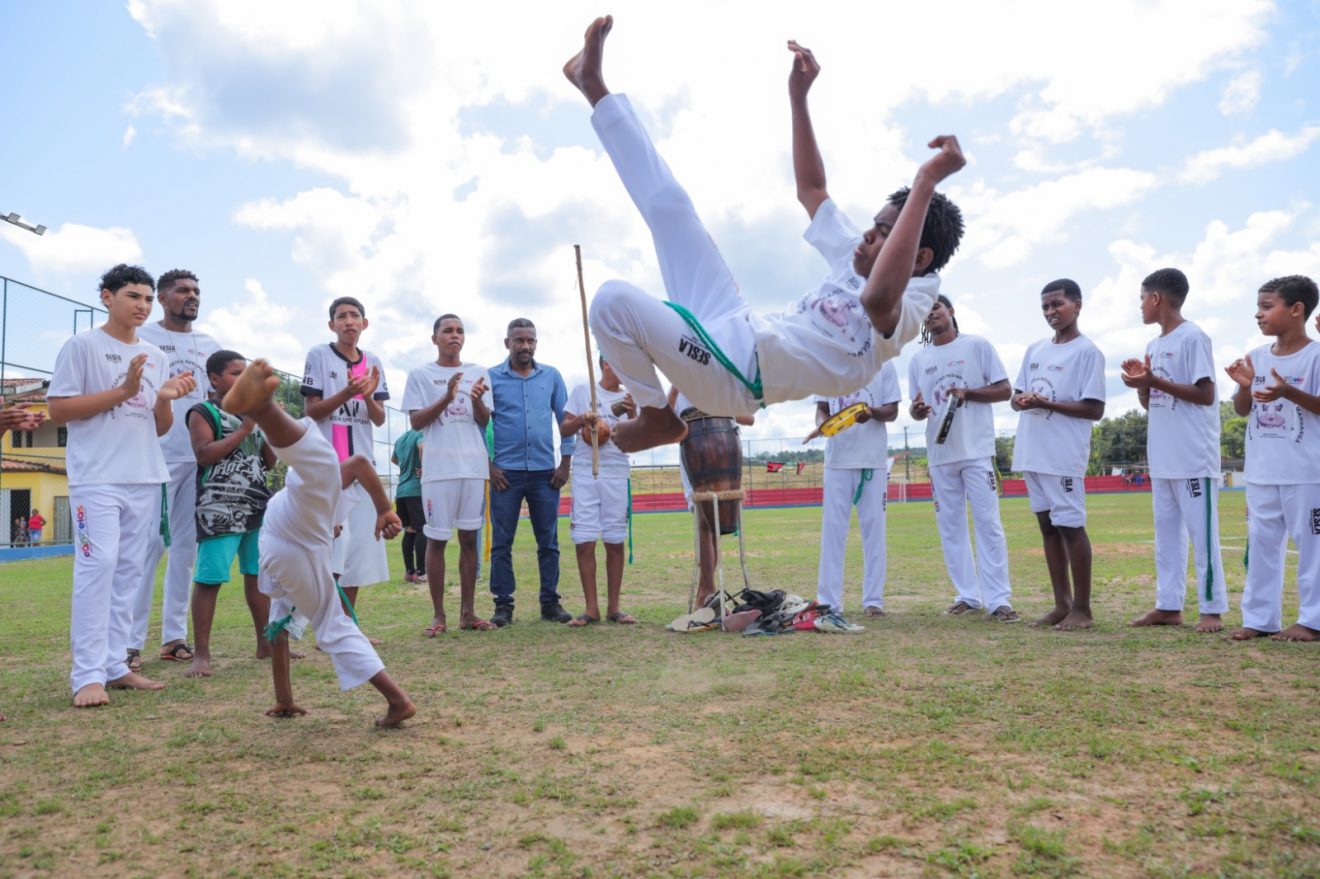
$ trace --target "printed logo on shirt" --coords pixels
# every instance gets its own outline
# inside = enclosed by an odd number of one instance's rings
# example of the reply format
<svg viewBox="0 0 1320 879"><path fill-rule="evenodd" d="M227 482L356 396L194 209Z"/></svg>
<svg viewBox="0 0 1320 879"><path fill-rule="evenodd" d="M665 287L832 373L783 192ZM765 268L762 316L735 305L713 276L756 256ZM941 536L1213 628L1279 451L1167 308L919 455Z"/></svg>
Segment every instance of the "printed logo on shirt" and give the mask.
<svg viewBox="0 0 1320 879"><path fill-rule="evenodd" d="M988 484L991 491L997 491L997 484L995 475L993 471L987 472Z"/></svg>
<svg viewBox="0 0 1320 879"><path fill-rule="evenodd" d="M116 363L120 363L123 359L121 355L116 353L105 353L104 355L105 359L109 362Z"/></svg>
<svg viewBox="0 0 1320 879"><path fill-rule="evenodd" d="M930 375L934 373L939 369L938 365L932 365L924 370L924 374Z"/></svg>
<svg viewBox="0 0 1320 879"><path fill-rule="evenodd" d="M1312 508L1310 515L1310 528L1312 535L1320 535L1320 508Z"/></svg>
<svg viewBox="0 0 1320 879"><path fill-rule="evenodd" d="M429 498L426 503L426 508L425 512L426 518L428 524L433 524L433 502Z"/></svg>
<svg viewBox="0 0 1320 879"><path fill-rule="evenodd" d="M847 279L846 283L851 289L856 290L860 289L861 285L859 279L855 276L854 276Z"/></svg>
<svg viewBox="0 0 1320 879"><path fill-rule="evenodd" d="M1055 364L1051 364L1046 367L1047 371L1059 373L1066 371L1064 365Z"/></svg>
<svg viewBox="0 0 1320 879"><path fill-rule="evenodd" d="M88 532L86 512L84 506L78 504L75 513L76 528L80 550L84 558L90 558L92 551L90 539Z"/></svg>
<svg viewBox="0 0 1320 879"><path fill-rule="evenodd" d="M711 356L711 352L699 344L692 338L688 336L681 336L679 343L679 351L701 365L706 365L710 362Z"/></svg>
<svg viewBox="0 0 1320 879"><path fill-rule="evenodd" d="M328 375L331 380L334 380L338 378L337 372L331 369L328 374Z"/></svg>
<svg viewBox="0 0 1320 879"><path fill-rule="evenodd" d="M1201 479L1187 479L1187 485L1189 492L1189 496L1194 499L1202 497L1202 483Z"/></svg>
<svg viewBox="0 0 1320 879"><path fill-rule="evenodd" d="M1064 493L1072 493L1074 490L1074 477L1061 477L1061 483Z"/></svg>

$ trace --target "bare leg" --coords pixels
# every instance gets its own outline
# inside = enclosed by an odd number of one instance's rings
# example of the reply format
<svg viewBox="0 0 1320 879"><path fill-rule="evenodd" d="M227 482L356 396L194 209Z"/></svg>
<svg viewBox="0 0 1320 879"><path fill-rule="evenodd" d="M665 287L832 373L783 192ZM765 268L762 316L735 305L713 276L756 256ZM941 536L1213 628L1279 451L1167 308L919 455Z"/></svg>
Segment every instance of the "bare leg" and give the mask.
<svg viewBox="0 0 1320 879"><path fill-rule="evenodd" d="M222 584L205 584L198 582L194 584L193 596L191 604L195 643L193 661L184 674L188 677L207 677L211 675L211 657L209 643L219 591Z"/></svg>
<svg viewBox="0 0 1320 879"><path fill-rule="evenodd" d="M1164 626L1181 626L1183 622L1182 612L1178 611L1168 611L1155 608L1142 616L1131 621L1129 625L1133 627Z"/></svg>
<svg viewBox="0 0 1320 879"><path fill-rule="evenodd" d="M387 728L399 726L407 719L415 715L416 707L407 695L392 679L386 671L382 670L368 680L386 698L388 706L387 714L375 721L377 727Z"/></svg>
<svg viewBox="0 0 1320 879"><path fill-rule="evenodd" d="M344 594L344 607L345 615L352 616L352 613L356 606L356 600L358 592L358 587L341 587Z"/></svg>
<svg viewBox="0 0 1320 879"><path fill-rule="evenodd" d="M1311 642L1320 640L1320 631L1297 623L1272 636L1272 640L1298 642Z"/></svg>
<svg viewBox="0 0 1320 879"><path fill-rule="evenodd" d="M1223 626L1222 619L1220 614L1213 614L1201 613L1199 617L1195 630L1199 633L1215 633L1223 630Z"/></svg>
<svg viewBox="0 0 1320 879"><path fill-rule="evenodd" d="M140 674L131 672L118 678L108 681L106 686L110 689L156 691L165 689L165 684L148 678Z"/></svg>
<svg viewBox="0 0 1320 879"><path fill-rule="evenodd" d="M267 716L286 718L305 715L306 711L294 703L291 683L289 642L287 632L281 632L272 644L272 671L276 702L275 706L265 712Z"/></svg>
<svg viewBox="0 0 1320 879"><path fill-rule="evenodd" d="M700 531L700 547L698 591L695 601L698 608L715 593L714 571L717 565L719 557L719 547L712 530L703 521Z"/></svg>
<svg viewBox="0 0 1320 879"><path fill-rule="evenodd" d="M596 554L596 541L579 543L574 546L578 570L584 596L584 608L583 615L597 622L602 619L599 607L596 580L597 571ZM572 626L586 626L586 622L575 619L566 625Z"/></svg>
<svg viewBox="0 0 1320 879"><path fill-rule="evenodd" d="M616 445L622 452L633 453L668 444L680 442L687 436L688 426L668 407L644 407L640 409L638 417L621 422L615 428L613 438Z"/></svg>
<svg viewBox="0 0 1320 879"><path fill-rule="evenodd" d="M607 578L607 615L617 614L620 610L621 590L625 561L624 545L620 543L604 543L605 551Z"/></svg>
<svg viewBox="0 0 1320 879"><path fill-rule="evenodd" d="M84 686L75 693L73 701L74 707L83 708L96 707L109 704L109 698L104 686L98 683L92 683Z"/></svg>
<svg viewBox="0 0 1320 879"><path fill-rule="evenodd" d="M261 660L268 659L271 655L271 647L264 634L265 625L269 618L270 608L269 598L259 590L257 576L244 574L244 588L245 598L254 625L256 636L256 659ZM291 658L301 658L301 654L290 651Z"/></svg>
<svg viewBox="0 0 1320 879"><path fill-rule="evenodd" d="M1067 556L1071 568L1073 592L1071 611L1054 628L1061 630L1072 630L1089 628L1094 624L1090 605L1091 585L1092 550L1088 535L1085 528L1059 527L1066 548Z"/></svg>
<svg viewBox="0 0 1320 879"><path fill-rule="evenodd" d="M581 91L593 107L610 92L603 81L602 65L604 42L613 25L612 16L607 15L596 19L590 24L584 35L584 47L564 65L563 72L570 82Z"/></svg>
<svg viewBox="0 0 1320 879"><path fill-rule="evenodd" d="M448 542L430 538L427 543L426 554L426 577L433 607L433 620L426 631L432 635L446 631L446 617L443 604L445 571L445 552Z"/></svg>
<svg viewBox="0 0 1320 879"><path fill-rule="evenodd" d="M1046 511L1036 513L1039 528L1042 535L1044 552L1048 574L1050 578L1055 605L1052 611L1028 624L1033 627L1053 627L1066 617L1072 609L1072 597L1068 577L1068 551L1060 530L1050 522L1050 513Z"/></svg>
<svg viewBox="0 0 1320 879"><path fill-rule="evenodd" d="M483 631L493 627L488 621L478 618L475 612L475 599L477 556L477 530L458 530L459 548L460 610L460 625L466 628L473 628Z"/></svg>

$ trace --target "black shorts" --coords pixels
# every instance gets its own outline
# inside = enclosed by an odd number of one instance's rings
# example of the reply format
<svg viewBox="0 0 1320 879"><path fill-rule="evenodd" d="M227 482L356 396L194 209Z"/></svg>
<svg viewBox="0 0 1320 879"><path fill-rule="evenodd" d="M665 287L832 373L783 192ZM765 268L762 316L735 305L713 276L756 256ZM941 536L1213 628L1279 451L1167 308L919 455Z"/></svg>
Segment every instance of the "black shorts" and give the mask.
<svg viewBox="0 0 1320 879"><path fill-rule="evenodd" d="M420 496L396 498L396 511L404 527L411 528L420 533L425 524L422 502Z"/></svg>

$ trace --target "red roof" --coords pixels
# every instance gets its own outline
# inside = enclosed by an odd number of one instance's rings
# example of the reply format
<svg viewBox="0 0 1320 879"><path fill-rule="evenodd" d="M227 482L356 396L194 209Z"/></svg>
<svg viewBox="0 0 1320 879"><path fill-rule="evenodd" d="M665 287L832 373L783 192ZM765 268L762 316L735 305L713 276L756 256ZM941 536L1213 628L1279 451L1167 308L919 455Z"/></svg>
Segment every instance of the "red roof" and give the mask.
<svg viewBox="0 0 1320 879"><path fill-rule="evenodd" d="M3 458L0 462L0 471L14 473L25 472L48 473L62 476L67 475L66 470L62 467L40 463Z"/></svg>

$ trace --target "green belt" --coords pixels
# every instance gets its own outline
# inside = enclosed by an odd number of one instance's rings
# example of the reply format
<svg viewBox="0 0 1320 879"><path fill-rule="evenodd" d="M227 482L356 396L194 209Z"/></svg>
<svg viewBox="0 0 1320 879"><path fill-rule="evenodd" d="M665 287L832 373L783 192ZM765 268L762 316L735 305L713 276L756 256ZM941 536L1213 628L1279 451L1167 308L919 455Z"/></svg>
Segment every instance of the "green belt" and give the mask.
<svg viewBox="0 0 1320 879"><path fill-rule="evenodd" d="M872 480L874 471L870 468L863 468L861 472L860 479L852 500L852 504L855 505L859 502L865 488L867 482Z"/></svg>
<svg viewBox="0 0 1320 879"><path fill-rule="evenodd" d="M664 303L677 313L697 336L704 346L708 348L719 363L744 386L763 409L764 407L762 378L758 358L755 377L750 382L729 359L711 337L693 314L681 305L670 301Z"/></svg>

